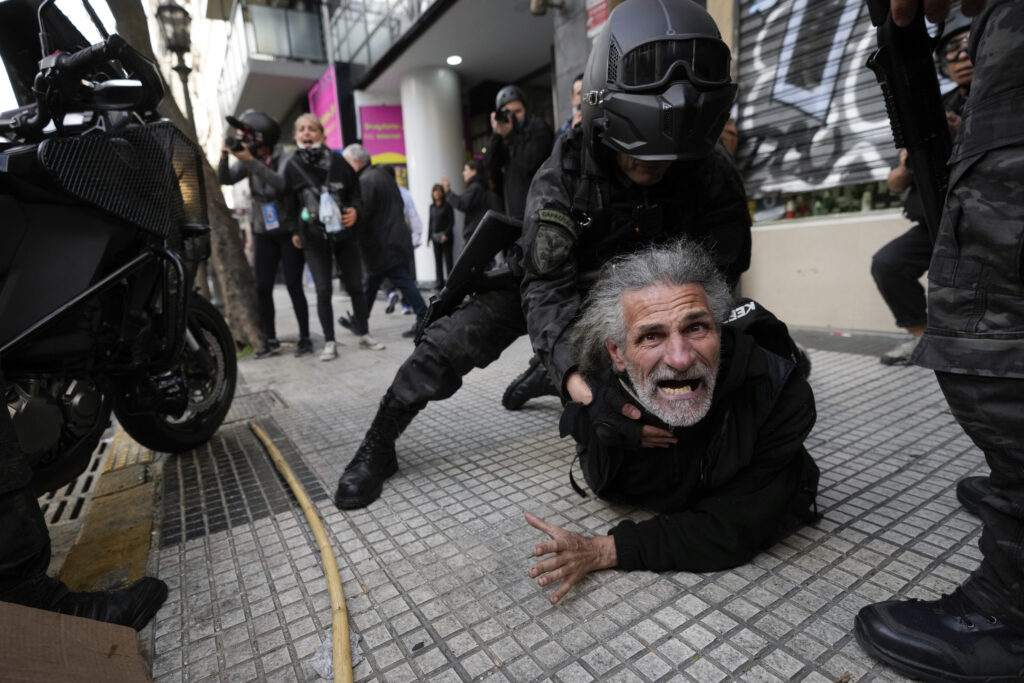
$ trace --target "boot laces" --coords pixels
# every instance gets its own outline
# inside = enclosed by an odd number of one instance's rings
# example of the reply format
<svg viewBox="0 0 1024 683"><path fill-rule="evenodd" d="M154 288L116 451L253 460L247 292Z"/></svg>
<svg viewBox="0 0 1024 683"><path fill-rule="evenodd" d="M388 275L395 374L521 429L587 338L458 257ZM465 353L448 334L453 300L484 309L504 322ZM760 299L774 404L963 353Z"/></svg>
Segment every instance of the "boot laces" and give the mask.
<svg viewBox="0 0 1024 683"><path fill-rule="evenodd" d="M999 621L994 615L986 614L976 605L959 589L950 594L943 594L941 601L944 605L949 613L955 616L962 625L969 630L973 630L976 626L975 622L967 614L971 613L982 616L991 625L996 625Z"/></svg>

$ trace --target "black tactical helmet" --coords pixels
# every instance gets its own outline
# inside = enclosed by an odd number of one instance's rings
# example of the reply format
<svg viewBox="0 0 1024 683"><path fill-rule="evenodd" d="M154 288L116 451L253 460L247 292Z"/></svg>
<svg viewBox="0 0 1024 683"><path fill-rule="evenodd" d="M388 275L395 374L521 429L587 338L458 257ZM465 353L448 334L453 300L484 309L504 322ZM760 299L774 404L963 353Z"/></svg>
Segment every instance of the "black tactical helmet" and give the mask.
<svg viewBox="0 0 1024 683"><path fill-rule="evenodd" d="M506 85L497 93L495 103L495 111L499 111L506 106L510 102L519 100L526 107L527 103L525 95L521 89L514 85Z"/></svg>
<svg viewBox="0 0 1024 683"><path fill-rule="evenodd" d="M594 42L584 74L582 98L582 126L588 142L595 146L597 142L642 160L671 160L706 157L716 143L727 120L738 89L730 80L730 52L711 16L691 0L628 0L615 8Z"/></svg>
<svg viewBox="0 0 1024 683"><path fill-rule="evenodd" d="M251 131L256 143L270 147L276 145L280 138L281 129L277 121L262 111L250 109L242 113L238 119L230 116L226 117L227 122L236 129Z"/></svg>

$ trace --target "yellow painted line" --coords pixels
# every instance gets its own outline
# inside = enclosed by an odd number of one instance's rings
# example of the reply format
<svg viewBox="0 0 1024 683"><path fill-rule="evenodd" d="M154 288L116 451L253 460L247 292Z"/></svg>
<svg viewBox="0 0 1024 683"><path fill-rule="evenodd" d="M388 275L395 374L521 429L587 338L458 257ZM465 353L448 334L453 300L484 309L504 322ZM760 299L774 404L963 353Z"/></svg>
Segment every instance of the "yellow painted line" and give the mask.
<svg viewBox="0 0 1024 683"><path fill-rule="evenodd" d="M76 542L69 552L62 568L61 579L71 590L82 591L95 590L98 583L106 577L115 576L124 581L133 581L145 575L152 537L153 502L156 496L155 482L149 481L111 494L95 497L90 502L84 524Z"/></svg>
<svg viewBox="0 0 1024 683"><path fill-rule="evenodd" d="M336 560L331 545L321 521L310 499L277 448L262 429L254 422L249 422L249 427L262 443L270 455L275 465L287 482L305 514L320 550L332 608L333 662L335 683L351 683L353 679L347 608Z"/></svg>
<svg viewBox="0 0 1024 683"><path fill-rule="evenodd" d="M137 464L148 464L154 462L155 456L153 451L140 445L127 434L122 427L118 426L109 448L102 471L104 473L121 469Z"/></svg>

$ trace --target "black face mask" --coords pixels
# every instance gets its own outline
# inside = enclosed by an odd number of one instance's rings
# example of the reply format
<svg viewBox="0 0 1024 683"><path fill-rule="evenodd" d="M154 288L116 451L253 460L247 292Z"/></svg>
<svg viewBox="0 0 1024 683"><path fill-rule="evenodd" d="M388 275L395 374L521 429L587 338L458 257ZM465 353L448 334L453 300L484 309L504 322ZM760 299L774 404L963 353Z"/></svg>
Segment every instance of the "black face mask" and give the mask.
<svg viewBox="0 0 1024 683"><path fill-rule="evenodd" d="M296 153L300 161L308 165L316 165L320 159L322 147L308 148L299 147Z"/></svg>

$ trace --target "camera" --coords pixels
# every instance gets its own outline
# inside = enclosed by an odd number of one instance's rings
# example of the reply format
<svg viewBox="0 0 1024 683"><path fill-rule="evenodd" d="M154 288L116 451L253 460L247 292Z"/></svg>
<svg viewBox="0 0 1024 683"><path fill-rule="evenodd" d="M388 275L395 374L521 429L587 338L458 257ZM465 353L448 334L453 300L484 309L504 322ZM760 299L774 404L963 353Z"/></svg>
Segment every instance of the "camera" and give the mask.
<svg viewBox="0 0 1024 683"><path fill-rule="evenodd" d="M502 108L495 113L495 118L496 122L503 123L508 123L514 119L514 115L512 111L506 108Z"/></svg>
<svg viewBox="0 0 1024 683"><path fill-rule="evenodd" d="M244 131L241 137L234 133L228 133L225 138L225 146L233 152L239 152L247 148L251 151L256 147L255 139L249 131Z"/></svg>

